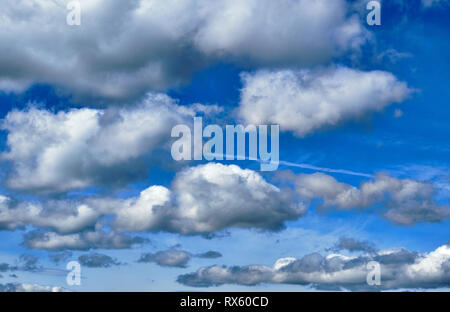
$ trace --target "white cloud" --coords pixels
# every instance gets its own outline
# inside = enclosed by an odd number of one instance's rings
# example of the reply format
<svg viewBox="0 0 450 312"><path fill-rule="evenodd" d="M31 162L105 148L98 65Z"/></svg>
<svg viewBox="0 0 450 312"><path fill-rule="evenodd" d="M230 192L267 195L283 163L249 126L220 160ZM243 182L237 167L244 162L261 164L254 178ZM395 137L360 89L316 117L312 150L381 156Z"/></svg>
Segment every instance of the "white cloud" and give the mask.
<svg viewBox="0 0 450 312"><path fill-rule="evenodd" d="M434 200L435 190L431 183L423 182L410 179L400 179L388 176L384 174L379 174L372 180L362 182L359 188L338 181L331 176L321 173L309 174L311 175L301 174L295 178L296 190L304 199L311 198L309 199L318 198L322 199L321 207L347 210L360 208L360 209L379 204L383 206L384 210L384 217L395 223L402 225L408 225L421 222L436 222L441 221L450 217L450 209L446 206L440 205Z"/></svg>
<svg viewBox="0 0 450 312"><path fill-rule="evenodd" d="M273 266L274 271L275 270L279 270L282 269L282 268L287 266L296 261L298 259L291 257L287 257L285 258L281 258L277 260Z"/></svg>
<svg viewBox="0 0 450 312"><path fill-rule="evenodd" d="M2 124L2 128L8 131L7 142L8 151L2 153L2 159L12 162L12 171L7 180L7 185L13 189L43 192L62 192L98 184L124 183L136 178L145 173L146 161L139 158L158 149L165 148L164 144L170 139L170 132L173 125L181 123L189 123L195 109L179 106L168 96L160 94L148 94L147 98L137 105L126 108L111 108L106 110L85 108L56 113L32 108L26 111L13 111L8 114Z"/></svg>
<svg viewBox="0 0 450 312"><path fill-rule="evenodd" d="M168 267L175 267L182 268L186 267L191 258L192 255L186 251L173 249L168 249L170 250L160 251L153 253L142 254L138 262L144 263L148 263L153 262L161 266Z"/></svg>
<svg viewBox="0 0 450 312"><path fill-rule="evenodd" d="M431 184L410 179L397 179L380 173L372 180L362 182L359 188L338 181L331 176L322 173L293 175L286 177L293 180L296 189L281 189L265 181L259 173L233 165L225 165L214 163L208 164L187 168L177 174L170 188L156 185L143 190L138 196L124 199L108 197L91 197L79 201L63 200L52 200L40 203L18 202L3 196L0 203L0 225L2 229L13 230L30 225L42 231L28 233L24 241L31 248L56 250L67 249L112 248L126 248L140 242L140 238L133 238L122 234L137 232L168 232L186 235L209 234L231 228L253 228L274 231L284 228L286 221L295 220L305 214L308 206L313 198L322 200L318 208L347 210L377 207L384 217L398 225L409 225L421 222L439 222L450 217L450 208L437 203L434 199L435 190ZM106 226L114 231L107 233L99 231Z"/></svg>
<svg viewBox="0 0 450 312"><path fill-rule="evenodd" d="M216 1L212 5L202 6L200 12L207 18L195 37L195 42L201 50L210 53L219 53L236 57L244 56L257 63L272 64L294 63L300 65L316 64L329 59L347 49L358 47L364 39L363 30L357 18L346 18L347 7L344 1L284 1L274 2L269 0L259 1L254 0L246 1L231 0L233 1Z"/></svg>
<svg viewBox="0 0 450 312"><path fill-rule="evenodd" d="M293 175L285 177L294 181L294 189L281 189L265 181L259 173L233 165L222 165L215 162L184 169L176 175L170 188L156 185L143 190L138 196L124 199L108 197L91 197L79 201L63 200L52 200L40 203L18 202L6 197L1 197L0 214L0 227L9 230L31 226L45 231L30 232L25 241L31 248L56 250L61 249L127 248L138 242L139 238L133 238L122 234L137 232L168 232L186 235L209 234L231 228L253 228L275 231L283 228L286 221L295 220L305 214L308 206L313 198L322 200L318 208L347 210L377 207L384 217L398 225L409 225L421 222L439 222L450 217L449 207L437 203L434 199L435 190L431 184L410 179L398 179L380 173L372 180L362 182L359 188L338 181L331 176L322 173ZM109 233L99 232L106 226L114 231Z"/></svg>
<svg viewBox="0 0 450 312"><path fill-rule="evenodd" d="M39 249L56 251L63 250L78 250L101 249L127 249L137 244L147 243L147 240L140 237L133 237L125 234L112 232L107 233L101 232L87 232L63 235L52 232L33 231L27 233L24 238L24 243L28 248L35 249Z"/></svg>
<svg viewBox="0 0 450 312"><path fill-rule="evenodd" d="M446 263L450 258L450 245L445 245L438 248L432 252L423 257L412 265L408 267L407 272L408 278L413 279L419 277L430 281L437 280L442 277L442 269L449 269L450 266L444 267Z"/></svg>
<svg viewBox="0 0 450 312"><path fill-rule="evenodd" d="M402 249L383 251L369 255L363 255L353 258L346 257L342 255L335 255L324 257L317 253L307 255L300 259L290 258L279 259L272 268L259 265L226 267L222 266L203 267L192 273L179 276L177 282L194 287L204 287L217 286L225 284L235 284L252 286L263 283L312 285L319 289L335 289L366 290L384 290L406 288L435 288L448 286L450 281L450 271L448 265L450 258L450 245L443 245L431 253L419 254ZM367 263L374 260L381 264L381 286L369 286L366 282L366 278L369 271L366 267Z"/></svg>
<svg viewBox="0 0 450 312"><path fill-rule="evenodd" d="M178 220L173 224L178 228L184 229L181 231L208 232L232 226L243 227L252 227L272 229L282 227L284 221L295 219L305 213L306 207L299 203L293 202L290 194L265 181L259 173L248 169L242 169L234 165L227 166L219 164L210 163L206 165L190 168L179 174L173 183L173 188L176 198Z"/></svg>
<svg viewBox="0 0 450 312"><path fill-rule="evenodd" d="M222 165L215 162L182 170L177 174L170 189L163 186L151 186L141 192L138 196L125 199L99 196L77 200L50 200L36 203L23 201L19 202L4 196L0 197L0 229L14 230L31 226L40 230L27 233L24 243L31 248L55 250L70 249L113 248L127 248L139 241L121 234L127 232L163 231L187 235L208 234L230 228L257 228L271 231L282 229L285 221L297 219L305 213L307 207L301 202L297 202L292 190L283 190L265 181L259 173L233 165ZM110 227L115 231L108 233L98 231L106 226Z"/></svg>
<svg viewBox="0 0 450 312"><path fill-rule="evenodd" d="M156 231L161 230L185 234L206 234L232 227L251 228L258 228L272 230L283 228L284 221L296 219L305 213L306 208L300 203L294 202L290 193L281 190L263 179L259 173L233 165L228 166L214 163L189 168L177 174L170 190L161 186L153 186L141 192L140 197L123 200L93 200L91 204L103 211L113 213L117 216L113 225L117 230L126 231Z"/></svg>
<svg viewBox="0 0 450 312"><path fill-rule="evenodd" d="M94 226L100 215L97 211L86 205L82 204L77 205L66 201L49 201L44 204L39 202L34 203L30 202L23 202L17 203L13 200L4 196L0 196L0 229L5 229L12 230L30 225L38 227L51 228L61 233L70 233L80 231L90 226Z"/></svg>
<svg viewBox="0 0 450 312"><path fill-rule="evenodd" d="M7 284L0 284L0 292L64 292L68 290L58 286L47 286L36 284L32 284L22 283L24 284L16 283L11 283Z"/></svg>
<svg viewBox="0 0 450 312"><path fill-rule="evenodd" d="M170 190L162 186L152 186L142 191L138 197L124 200L114 200L98 201L93 205L101 206L105 205L110 208L103 211L107 212L112 208L116 218L114 225L115 228L120 230L139 231L144 231L157 228L165 221L166 216L170 213L171 205L171 194Z"/></svg>
<svg viewBox="0 0 450 312"><path fill-rule="evenodd" d="M368 114L381 111L385 107L396 102L401 102L409 96L412 90L407 87L406 83L398 81L396 77L387 72L379 71L365 72L344 67L334 67L325 69L293 71L295 70L263 71L258 71L254 73L246 73L242 75L244 86L241 92L241 100L238 114L249 124L279 124L281 131L292 131L296 136L303 137L320 129L332 127L349 120L356 120Z"/></svg>
<svg viewBox="0 0 450 312"><path fill-rule="evenodd" d="M311 1L303 0L273 2L269 0L258 1L216 0L169 0L165 1L149 0L116 1L112 0L81 0L81 26L66 26L67 1L25 0L16 3L4 3L0 15L0 44L9 48L0 57L2 72L0 79L0 89L8 91L20 91L37 82L55 85L73 94L96 99L121 100L141 95L150 89L159 90L187 81L192 73L213 60L231 60L262 65L288 63L294 65L311 65L324 62L351 49L357 49L365 40L364 30L356 17L351 18L345 0L328 1L324 0Z"/></svg>

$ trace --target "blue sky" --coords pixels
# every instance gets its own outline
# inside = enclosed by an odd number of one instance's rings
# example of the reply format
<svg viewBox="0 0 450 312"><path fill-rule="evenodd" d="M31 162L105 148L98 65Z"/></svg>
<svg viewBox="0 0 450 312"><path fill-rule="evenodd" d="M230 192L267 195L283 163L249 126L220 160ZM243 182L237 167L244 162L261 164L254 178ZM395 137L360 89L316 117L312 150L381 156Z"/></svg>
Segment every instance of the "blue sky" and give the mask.
<svg viewBox="0 0 450 312"><path fill-rule="evenodd" d="M38 0L35 8L28 3L5 6L6 26L19 39L0 55L1 178L0 235L0 262L16 267L0 271L0 285L49 285L76 291L270 291L432 289L446 290L450 287L449 228L450 162L448 88L450 67L448 34L450 9L448 1L382 1L381 26L367 26L365 1L341 1L316 7L309 1L281 1L265 9L251 2L206 5L202 0L161 3L141 0L122 7L106 0L99 0L90 5L81 0L81 26L66 26L66 1L56 1L55 7ZM173 123L193 121L182 109L201 114L193 108L195 103L223 109L206 117L204 123L223 125L259 120L261 124L280 124L280 164L276 172L259 172L260 163L252 161L174 162L170 155L170 129ZM93 265L82 263L82 285L66 285L66 263L84 256L107 255ZM370 260L380 261L382 286L371 288L365 284L365 263ZM27 268L23 255L33 255L34 264ZM217 251L221 257L199 257L207 251ZM340 268L329 270L334 253ZM288 262L283 268L273 267L280 258ZM54 46L50 49L51 32L56 30ZM62 261L52 261L52 256L66 254ZM342 95L332 96L335 83ZM140 41L132 35L144 29ZM309 9L313 18L309 22L304 10ZM23 21L16 28L7 21ZM44 22L49 31L35 28ZM386 255L399 258L398 262L385 259ZM82 205L92 217L83 217ZM0 42L10 37L1 31ZM332 170L346 170L357 174L340 173ZM146 253L148 261L137 262ZM360 260L363 265L349 265Z"/></svg>

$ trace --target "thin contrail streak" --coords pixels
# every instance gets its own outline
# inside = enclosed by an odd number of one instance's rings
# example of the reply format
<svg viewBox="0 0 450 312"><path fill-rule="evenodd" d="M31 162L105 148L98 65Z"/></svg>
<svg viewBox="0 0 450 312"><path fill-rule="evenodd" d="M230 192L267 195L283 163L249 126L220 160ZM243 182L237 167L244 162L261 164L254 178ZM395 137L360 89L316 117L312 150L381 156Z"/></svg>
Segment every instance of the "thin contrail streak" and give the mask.
<svg viewBox="0 0 450 312"><path fill-rule="evenodd" d="M301 163L301 164L289 162L287 161L279 161L279 165L282 165L290 167L295 167L299 168L312 170L324 172L333 173L343 174L347 175L360 176L364 177L373 178L374 176L370 174L357 172L352 171L343 169L336 169L321 167L319 167L307 164ZM227 155L234 159L235 155L220 154L216 154L212 153L207 155L215 157L220 156L224 159L226 159ZM263 162L261 160L248 158L246 160L261 162Z"/></svg>
<svg viewBox="0 0 450 312"><path fill-rule="evenodd" d="M340 169L335 169L320 167L315 166L307 164L301 164L284 161L279 161L279 164L291 167L295 167L319 171L332 173L336 173L350 175L357 176L361 176L371 178L375 177L373 175L364 173L356 172L348 170Z"/></svg>

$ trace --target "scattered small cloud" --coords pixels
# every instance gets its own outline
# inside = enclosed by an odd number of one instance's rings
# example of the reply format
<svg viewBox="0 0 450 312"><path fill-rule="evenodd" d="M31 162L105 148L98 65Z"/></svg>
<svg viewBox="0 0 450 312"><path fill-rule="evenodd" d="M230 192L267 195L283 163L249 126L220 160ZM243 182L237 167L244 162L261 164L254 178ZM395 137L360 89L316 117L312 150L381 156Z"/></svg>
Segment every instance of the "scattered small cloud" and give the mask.
<svg viewBox="0 0 450 312"><path fill-rule="evenodd" d="M167 267L172 267L183 268L187 267L187 265L191 258L191 254L185 251L173 249L171 249L164 251L159 251L155 253L148 253L142 254L138 262L143 263L155 263L160 266Z"/></svg>
<svg viewBox="0 0 450 312"><path fill-rule="evenodd" d="M214 251L209 251L207 252L198 254L195 256L199 258L210 259L214 259L222 257L222 254L220 252Z"/></svg>
<svg viewBox="0 0 450 312"><path fill-rule="evenodd" d="M57 264L58 264L61 262L67 262L73 255L73 253L72 252L67 250L68 251L65 251L57 253L50 253L49 256L50 260Z"/></svg>
<svg viewBox="0 0 450 312"><path fill-rule="evenodd" d="M339 251L346 250L352 252L364 252L371 253L376 251L376 249L373 245L373 244L367 241L360 241L353 238L343 237L341 237L337 243L331 248L329 250L335 251Z"/></svg>
<svg viewBox="0 0 450 312"><path fill-rule="evenodd" d="M80 255L78 259L81 265L92 268L107 268L113 266L119 265L122 264L115 259L107 255L98 253L92 253L88 254Z"/></svg>
<svg viewBox="0 0 450 312"><path fill-rule="evenodd" d="M396 109L394 112L394 117L397 118L401 118L403 115L404 114L402 110L400 109Z"/></svg>

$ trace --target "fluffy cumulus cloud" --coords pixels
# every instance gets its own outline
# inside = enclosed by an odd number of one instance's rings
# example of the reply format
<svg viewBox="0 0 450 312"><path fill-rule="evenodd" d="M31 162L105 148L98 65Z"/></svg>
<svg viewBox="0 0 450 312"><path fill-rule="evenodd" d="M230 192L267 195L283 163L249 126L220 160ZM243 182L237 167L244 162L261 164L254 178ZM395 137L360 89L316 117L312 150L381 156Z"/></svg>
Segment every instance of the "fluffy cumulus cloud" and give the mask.
<svg viewBox="0 0 450 312"><path fill-rule="evenodd" d="M98 184L120 184L140 177L145 174L148 161L142 157L164 147L170 138L170 131L174 125L191 121L195 110L187 107L179 106L170 97L160 94L148 94L145 100L134 106L125 108L95 109L84 108L55 113L33 108L26 111L10 111L2 123L2 128L7 131L7 151L2 154L2 159L12 163L12 171L7 180L7 185L13 189L43 192L61 192Z"/></svg>
<svg viewBox="0 0 450 312"><path fill-rule="evenodd" d="M286 221L295 220L304 215L314 199L319 199L319 210L336 209L345 210L375 208L387 219L399 225L409 225L421 222L437 222L450 218L449 206L439 204L434 200L435 191L432 184L410 179L400 179L381 174L377 175L373 180L363 181L359 187L337 181L334 177L322 173L291 175L285 176L292 181L293 188L281 188L267 182L259 173L233 165L225 165L217 163L208 164L185 168L176 175L170 188L156 185L143 190L138 196L129 198L99 197L86 198L78 201L64 200L51 200L40 203L17 202L4 196L0 205L0 225L2 229L11 230L32 226L35 230L29 231L24 237L24 245L33 249L60 250L121 249L148 242L144 238L127 234L141 232L167 232L185 235L207 235L231 228L251 228L275 231L283 228ZM343 238L334 248L338 250L361 251L375 251L374 247L364 242ZM205 254L203 258L213 258L214 254Z"/></svg>
<svg viewBox="0 0 450 312"><path fill-rule="evenodd" d="M196 0L169 1L145 0L120 1L108 0L81 0L81 26L66 25L67 1L24 0L16 3L4 4L0 17L0 43L9 49L0 58L0 66L3 70L0 76L0 89L8 91L22 91L33 83L46 83L58 86L63 90L83 97L119 100L141 95L149 89L159 90L187 81L193 72L214 60L228 59L261 65L283 64L310 65L326 61L351 49L357 49L365 40L366 35L358 19L351 16L345 0L328 1L286 0L275 3L269 0L260 1Z"/></svg>
<svg viewBox="0 0 450 312"><path fill-rule="evenodd" d="M333 67L331 68L299 71L291 70L265 71L241 74L244 86L241 92L241 100L238 114L249 124L279 124L282 131L290 131L300 138L318 130L331 127L349 120L355 120L369 114L380 111L388 105L405 100L412 91L404 82L400 82L395 76L387 72L379 71L365 72L344 67Z"/></svg>
<svg viewBox="0 0 450 312"><path fill-rule="evenodd" d="M369 208L377 208L384 217L398 225L409 225L421 222L437 222L447 219L450 215L448 206L438 204L434 199L435 191L432 184L410 179L400 179L381 174L377 175L373 180L363 181L359 187L337 181L334 177L322 173L291 175L285 176L292 181L293 188L281 188L267 182L259 173L233 165L225 165L217 163L208 164L185 168L176 175L170 188L156 185L143 190L138 196L129 198L99 197L86 198L78 201L64 200L51 200L40 203L17 202L4 196L0 206L0 224L2 229L13 230L30 226L36 229L26 233L24 242L27 247L35 249L58 250L118 249L127 248L147 242L144 238L132 236L126 233L147 232L167 232L185 235L207 235L230 228L251 228L275 231L283 228L286 221L295 220L302 216L314 199L320 199L319 210L334 209L347 210ZM344 238L334 247L337 249L375 251L374 247L362 242ZM212 254L203 257L211 258Z"/></svg>
<svg viewBox="0 0 450 312"><path fill-rule="evenodd" d="M73 233L95 225L99 217L99 213L84 204L78 205L64 200L58 201L37 202L33 203L29 202L18 202L8 197L0 196L0 229L14 230L18 228L23 228L28 225L32 225L38 227L49 228L61 233Z"/></svg>
<svg viewBox="0 0 450 312"><path fill-rule="evenodd" d="M284 191L265 181L259 173L233 165L226 166L219 164L210 163L206 165L190 168L179 174L173 184L177 207L177 217L173 224L176 228L180 228L182 232L211 232L230 227L250 227L274 230L282 228L284 221L295 219L305 213L305 207L300 203L295 202L289 192Z"/></svg>
<svg viewBox="0 0 450 312"><path fill-rule="evenodd" d="M359 188L348 184L337 181L334 177L321 173L309 174L300 174L295 179L295 190L305 199L309 198L311 199L318 198L322 200L320 208L325 209L339 209L341 210L360 209L372 206L381 206L383 215L389 220L397 224L404 225L409 225L421 222L436 222L444 220L450 217L450 208L444 205L440 205L434 200L435 190L431 183L418 181L410 179L399 179L383 174L377 175L373 180L362 182Z"/></svg>
<svg viewBox="0 0 450 312"><path fill-rule="evenodd" d="M165 231L186 234L206 234L233 227L246 228L256 228L270 230L277 230L283 227L285 221L296 219L305 213L305 206L293 200L290 192L284 191L265 181L259 173L233 165L224 165L216 163L207 164L185 169L177 174L170 190L161 186L153 186L141 192L140 197L123 200L99 200L93 202L101 209L114 213L116 217L113 227L118 230L125 231Z"/></svg>
<svg viewBox="0 0 450 312"><path fill-rule="evenodd" d="M225 284L234 284L251 286L263 283L309 285L319 289L381 290L416 288L437 288L450 285L450 272L448 268L450 257L450 245L444 245L429 253L421 254L403 249L385 250L370 254L364 254L357 257L348 257L337 254L331 254L325 257L317 253L308 254L300 259L292 258L284 258L277 260L273 267L257 265L228 267L220 266L202 267L195 272L179 276L177 281L187 286L202 287L219 286ZM371 261L376 261L380 264L381 280L381 286L369 286L366 281L369 270L366 265Z"/></svg>
<svg viewBox="0 0 450 312"><path fill-rule="evenodd" d="M328 60L334 56L350 48L358 48L364 40L364 32L356 17L348 17L346 1L316 1L312 2L303 0L274 2L270 1L238 1L216 1L214 5L202 6L202 10L207 16L206 22L199 30L195 37L195 42L201 50L210 53L229 54L236 57L246 57L255 62L266 64L278 64L288 62L292 64L309 65Z"/></svg>

